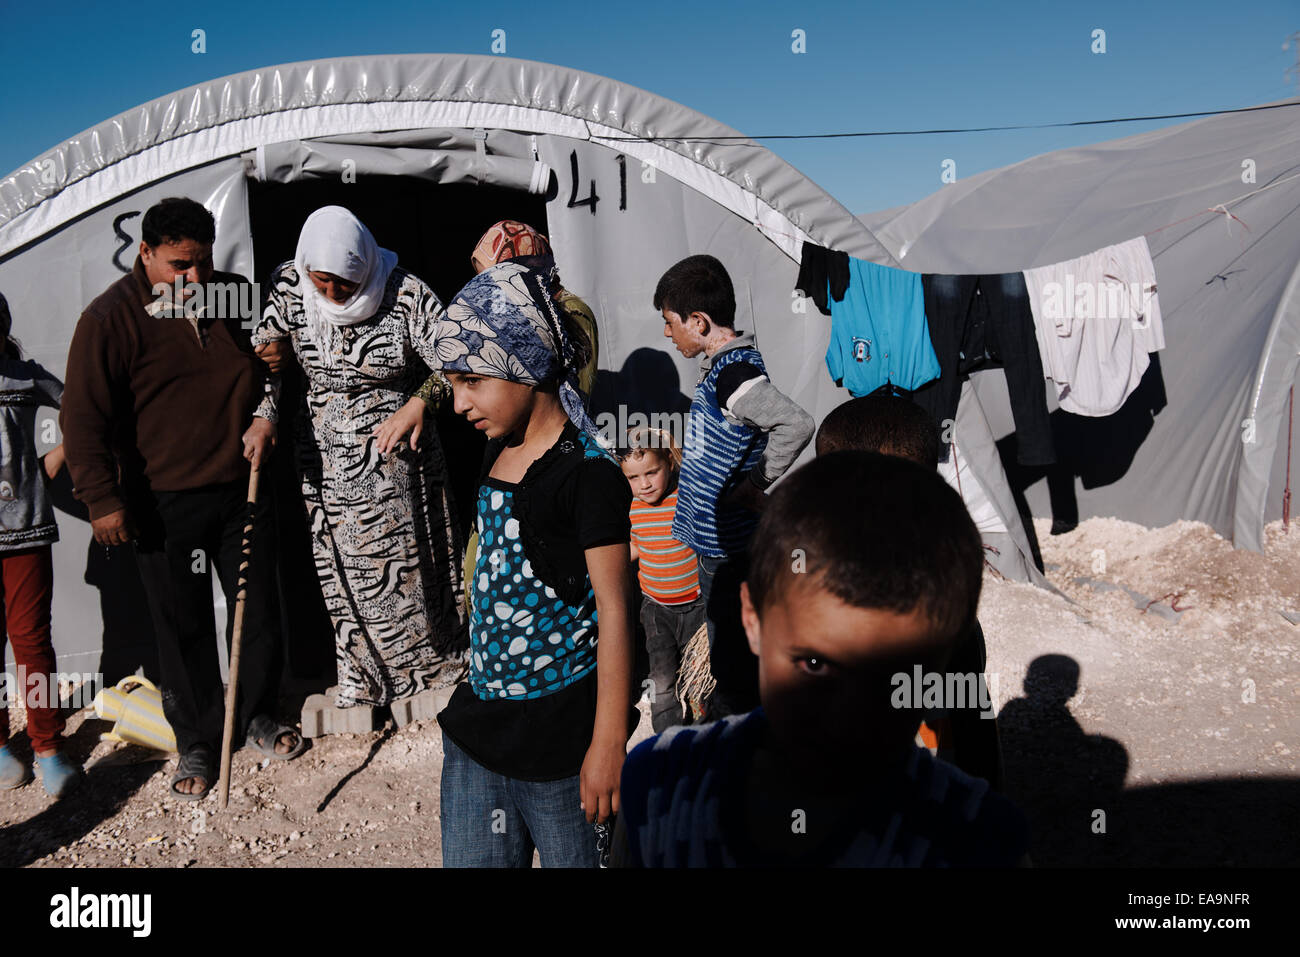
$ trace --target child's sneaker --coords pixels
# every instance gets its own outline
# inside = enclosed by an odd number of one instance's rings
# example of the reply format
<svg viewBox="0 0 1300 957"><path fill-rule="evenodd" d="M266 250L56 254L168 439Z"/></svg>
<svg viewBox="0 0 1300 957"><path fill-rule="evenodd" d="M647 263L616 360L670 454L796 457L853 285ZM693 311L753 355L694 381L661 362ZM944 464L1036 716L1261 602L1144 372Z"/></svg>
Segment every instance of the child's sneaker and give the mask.
<svg viewBox="0 0 1300 957"><path fill-rule="evenodd" d="M48 794L57 799L62 798L73 791L81 783L82 770L61 751L47 757L36 756L36 763L41 772L42 782Z"/></svg>
<svg viewBox="0 0 1300 957"><path fill-rule="evenodd" d="M0 789L13 789L24 786L31 781L33 777L30 767L16 756L7 745L0 747Z"/></svg>

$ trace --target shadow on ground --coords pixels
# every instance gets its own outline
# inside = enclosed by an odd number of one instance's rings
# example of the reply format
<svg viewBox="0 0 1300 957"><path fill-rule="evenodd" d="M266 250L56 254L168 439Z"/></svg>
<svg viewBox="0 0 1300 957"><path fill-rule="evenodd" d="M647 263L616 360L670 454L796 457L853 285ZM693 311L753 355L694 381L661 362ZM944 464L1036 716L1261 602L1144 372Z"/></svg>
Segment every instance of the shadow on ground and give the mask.
<svg viewBox="0 0 1300 957"><path fill-rule="evenodd" d="M1007 703L998 717L1005 767L1006 791L1028 814L1032 832L1031 860L1039 867L1068 866L1142 867L1293 866L1300 856L1300 780L1291 778L1237 778L1204 780L1124 789L1129 760L1125 747L1113 738L1084 733L1065 705L1078 689L1079 665L1065 655L1043 655L1031 663L1024 682L1025 695Z"/></svg>
<svg viewBox="0 0 1300 957"><path fill-rule="evenodd" d="M99 763L86 769L85 778L77 791L60 801L50 803L46 808L27 820L0 828L0 867L21 867L32 863L83 837L106 820L116 815L164 763L166 756L144 749L131 748L133 759ZM86 720L65 742L66 751L78 762L84 762L97 743L100 733L109 729L109 722ZM39 778L27 788L42 788Z"/></svg>
<svg viewBox="0 0 1300 957"><path fill-rule="evenodd" d="M315 809L317 814L323 812L353 778L366 769L372 762L385 743L390 740L395 732L394 726L388 725L372 745L367 755L360 765L345 773Z"/></svg>

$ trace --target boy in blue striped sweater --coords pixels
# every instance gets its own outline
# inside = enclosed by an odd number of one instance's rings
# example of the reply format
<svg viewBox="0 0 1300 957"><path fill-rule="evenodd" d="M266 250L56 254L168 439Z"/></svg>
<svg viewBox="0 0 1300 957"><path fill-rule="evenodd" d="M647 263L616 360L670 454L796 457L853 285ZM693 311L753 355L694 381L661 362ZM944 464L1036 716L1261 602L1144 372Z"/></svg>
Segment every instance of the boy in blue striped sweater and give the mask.
<svg viewBox="0 0 1300 957"><path fill-rule="evenodd" d="M700 591L706 607L712 671L717 684L709 704L711 718L748 711L758 702L757 667L747 648L740 618L739 589L745 573L749 543L767 499L764 491L790 467L814 434L813 418L770 382L753 334L736 331L733 281L720 261L709 255L694 255L680 261L663 274L654 293L654 306L664 318L664 334L685 358L703 355L684 445L672 535L698 555Z"/></svg>

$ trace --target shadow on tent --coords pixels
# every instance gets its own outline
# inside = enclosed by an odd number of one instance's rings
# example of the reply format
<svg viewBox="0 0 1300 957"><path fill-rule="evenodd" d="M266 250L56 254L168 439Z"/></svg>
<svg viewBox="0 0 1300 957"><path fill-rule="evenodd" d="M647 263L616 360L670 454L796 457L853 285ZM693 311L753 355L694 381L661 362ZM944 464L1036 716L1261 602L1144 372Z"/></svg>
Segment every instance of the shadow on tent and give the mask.
<svg viewBox="0 0 1300 957"><path fill-rule="evenodd" d="M1300 803L1300 779L1217 779L1124 789L1129 760L1124 746L1112 738L1084 733L1066 706L1078 689L1079 665L1067 655L1042 655L1031 663L1024 681L1025 695L1006 703L998 718L1005 767L1005 791L1029 816L1032 839L1030 854L1035 866L1292 866L1300 853L1300 823L1293 811Z"/></svg>
<svg viewBox="0 0 1300 957"><path fill-rule="evenodd" d="M670 413L670 422L677 422L681 428L671 430L679 444L684 440L685 413L689 412L691 401L681 390L680 377L673 359L663 350L642 347L631 352L618 371L598 370L590 401L590 411L599 426L604 427L602 416L612 416L617 428L621 428L636 412L653 422L654 414ZM640 688L649 675L649 662L646 639L640 616L636 613L634 688ZM634 609L640 609L642 601L639 580L634 580ZM613 439L621 446L625 437L614 434Z"/></svg>
<svg viewBox="0 0 1300 957"><path fill-rule="evenodd" d="M610 413L618 422L620 407L627 408L623 420L638 412L648 417L656 413L671 413L675 418L689 412L691 400L681 389L680 377L673 359L663 350L642 347L632 351L618 372L603 369L598 372L590 404L593 416ZM675 436L680 444L684 433ZM621 442L622 436L616 438Z"/></svg>
<svg viewBox="0 0 1300 957"><path fill-rule="evenodd" d="M1043 571L1041 552L1024 491L1046 477L1053 521L1052 534L1071 531L1080 521L1075 481L1079 479L1086 490L1114 483L1127 473L1140 447L1152 430L1156 416L1168 403L1158 354L1150 354L1150 363L1139 384L1118 411L1107 417L1086 417L1058 409L1049 414L1058 463L1048 467L1027 467L1016 462L1016 437L1014 432L997 442L998 450L1038 568Z"/></svg>

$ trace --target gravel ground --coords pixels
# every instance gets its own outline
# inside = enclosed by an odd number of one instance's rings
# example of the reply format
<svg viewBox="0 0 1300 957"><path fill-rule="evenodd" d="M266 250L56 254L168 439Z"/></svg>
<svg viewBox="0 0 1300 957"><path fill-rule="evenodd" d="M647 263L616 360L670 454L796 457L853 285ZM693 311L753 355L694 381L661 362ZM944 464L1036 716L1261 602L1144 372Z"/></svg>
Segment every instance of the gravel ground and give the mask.
<svg viewBox="0 0 1300 957"><path fill-rule="evenodd" d="M234 755L229 807L221 813L215 791L201 802L181 802L169 797L169 784L177 760L143 748L96 740L107 726L86 710L68 721L73 753L88 754L85 786L59 804L48 797L38 781L14 792L0 792L0 866L80 867L441 866L438 780L443 756L441 735L433 719L367 734L330 736L314 740L310 749L293 762L272 761L246 749ZM632 738L633 745L651 734L648 706L641 705L642 720Z"/></svg>
<svg viewBox="0 0 1300 957"><path fill-rule="evenodd" d="M1183 522L1155 530L1112 519L1090 519L1065 536L1049 536L1046 522L1037 527L1049 578L1064 596L987 574L980 610L1005 757L1007 791L1027 810L1034 830L1034 862L1039 865L1293 864L1300 859L1300 647L1300 629L1280 612L1300 613L1300 530L1269 526L1265 555L1237 551L1203 524ZM83 710L69 720L70 751L87 765L87 786L57 806L38 784L0 795L0 866L80 867L435 866L441 864L438 785L443 750L435 721L319 740L296 762L257 761L248 750L235 755L230 808L220 813L215 796L196 804L175 801L167 793L176 758L98 739L108 726ZM651 733L645 703L634 743Z"/></svg>

